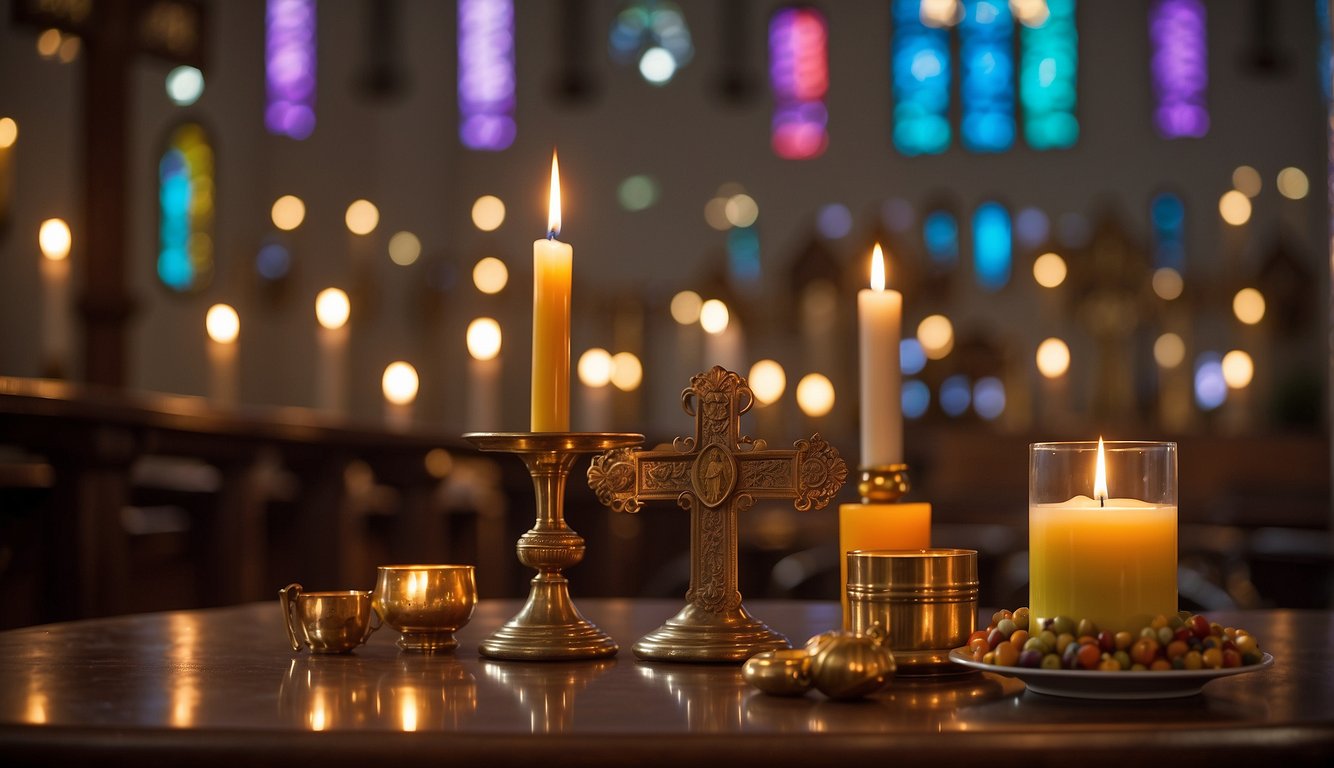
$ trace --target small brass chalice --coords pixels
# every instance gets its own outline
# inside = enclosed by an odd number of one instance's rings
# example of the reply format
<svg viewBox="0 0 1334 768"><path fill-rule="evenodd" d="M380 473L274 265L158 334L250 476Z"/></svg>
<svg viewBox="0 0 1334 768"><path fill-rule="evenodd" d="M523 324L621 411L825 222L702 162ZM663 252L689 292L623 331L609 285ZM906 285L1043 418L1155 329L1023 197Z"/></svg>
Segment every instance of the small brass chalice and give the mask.
<svg viewBox="0 0 1334 768"><path fill-rule="evenodd" d="M407 651L432 652L452 650L459 645L453 634L470 620L477 598L473 565L387 565L377 567L377 583L373 592L372 605L384 623L402 633L397 643L400 649Z"/></svg>
<svg viewBox="0 0 1334 768"><path fill-rule="evenodd" d="M364 643L381 624L371 622L371 593L367 591L351 590L324 592L304 592L301 584L293 583L280 590L280 601L292 651L300 651L303 645L309 646L312 653L323 654L347 653Z"/></svg>

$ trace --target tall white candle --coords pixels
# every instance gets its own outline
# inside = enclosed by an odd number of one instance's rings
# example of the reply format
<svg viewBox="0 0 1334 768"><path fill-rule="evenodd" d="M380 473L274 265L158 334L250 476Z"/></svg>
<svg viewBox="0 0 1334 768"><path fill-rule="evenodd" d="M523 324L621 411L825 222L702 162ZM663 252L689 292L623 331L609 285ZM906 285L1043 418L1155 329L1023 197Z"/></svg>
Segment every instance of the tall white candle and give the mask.
<svg viewBox="0 0 1334 768"><path fill-rule="evenodd" d="M319 293L316 300L317 336L316 407L336 415L343 415L346 407L346 356L349 334L350 303L347 294L339 288L327 288Z"/></svg>
<svg viewBox="0 0 1334 768"><path fill-rule="evenodd" d="M899 348L901 329L902 297L899 292L885 289L885 270L883 253L880 244L875 244L871 273L871 288L859 291L858 300L861 427L861 463L868 467L901 463L903 459L902 437L901 376Z"/></svg>
<svg viewBox="0 0 1334 768"><path fill-rule="evenodd" d="M218 405L230 407L237 403L238 395L237 351L239 331L239 316L234 308L226 304L215 304L206 312L207 351L210 371L209 384L209 396Z"/></svg>
<svg viewBox="0 0 1334 768"><path fill-rule="evenodd" d="M39 230L39 245L43 256L40 268L42 288L42 367L44 375L61 376L67 375L70 310L69 296L70 254L72 239L68 225L62 219L50 219L43 222Z"/></svg>

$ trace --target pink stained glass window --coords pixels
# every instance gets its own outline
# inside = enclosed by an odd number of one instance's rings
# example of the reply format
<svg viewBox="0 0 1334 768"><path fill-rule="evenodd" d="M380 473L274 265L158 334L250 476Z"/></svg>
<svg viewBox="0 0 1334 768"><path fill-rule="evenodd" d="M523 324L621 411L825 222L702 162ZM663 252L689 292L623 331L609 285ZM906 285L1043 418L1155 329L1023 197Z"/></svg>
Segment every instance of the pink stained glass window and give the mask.
<svg viewBox="0 0 1334 768"><path fill-rule="evenodd" d="M769 25L770 80L774 103L771 134L771 143L776 155L786 159L811 159L822 155L828 144L828 113L825 100L829 84L827 41L827 21L818 10L808 7L792 7L778 10L772 17Z"/></svg>

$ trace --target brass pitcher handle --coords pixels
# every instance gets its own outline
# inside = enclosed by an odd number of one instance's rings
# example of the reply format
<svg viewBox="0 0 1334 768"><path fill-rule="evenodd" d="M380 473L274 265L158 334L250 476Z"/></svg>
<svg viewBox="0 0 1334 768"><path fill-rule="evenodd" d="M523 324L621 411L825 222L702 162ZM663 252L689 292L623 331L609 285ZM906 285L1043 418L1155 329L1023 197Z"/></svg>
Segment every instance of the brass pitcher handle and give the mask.
<svg viewBox="0 0 1334 768"><path fill-rule="evenodd" d="M303 587L298 583L292 583L280 590L280 601L283 612L285 625L293 651L299 652L302 648L302 642L297 633L294 622L294 614L296 600L300 595Z"/></svg>
<svg viewBox="0 0 1334 768"><path fill-rule="evenodd" d="M378 612L372 606L371 615L371 619L367 624L367 629L361 641L362 645L366 642L372 634L383 626L383 621Z"/></svg>

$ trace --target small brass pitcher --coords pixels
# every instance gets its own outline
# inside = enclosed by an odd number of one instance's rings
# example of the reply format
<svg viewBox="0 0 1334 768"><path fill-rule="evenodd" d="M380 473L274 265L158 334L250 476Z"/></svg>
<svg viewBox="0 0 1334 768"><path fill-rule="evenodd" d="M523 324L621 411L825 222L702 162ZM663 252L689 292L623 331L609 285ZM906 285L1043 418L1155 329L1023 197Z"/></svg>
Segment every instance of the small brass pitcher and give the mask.
<svg viewBox="0 0 1334 768"><path fill-rule="evenodd" d="M300 651L303 644L308 645L312 653L323 654L347 653L364 643L381 625L377 614L373 624L371 591L350 590L321 592L303 592L301 584L293 583L279 591L285 624L293 651Z"/></svg>

